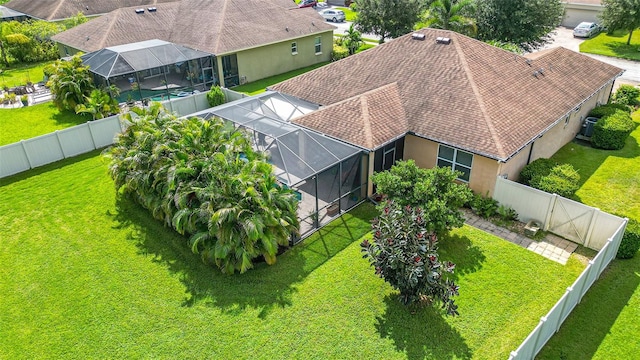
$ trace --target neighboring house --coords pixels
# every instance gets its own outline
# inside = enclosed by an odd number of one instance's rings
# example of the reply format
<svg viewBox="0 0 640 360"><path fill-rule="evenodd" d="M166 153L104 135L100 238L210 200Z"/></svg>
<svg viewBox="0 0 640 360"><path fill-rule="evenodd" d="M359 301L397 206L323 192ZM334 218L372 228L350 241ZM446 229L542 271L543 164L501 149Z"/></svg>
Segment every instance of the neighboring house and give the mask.
<svg viewBox="0 0 640 360"><path fill-rule="evenodd" d="M582 22L600 22L599 17L604 8L601 3L601 0L570 0L563 2L564 8L564 12L561 25L566 27L573 28Z"/></svg>
<svg viewBox="0 0 640 360"><path fill-rule="evenodd" d="M119 8L135 6L141 7L154 6L160 3L174 2L180 0L84 0L80 1L76 0L13 0L5 4L6 7L27 15L28 17L50 21L63 20L74 16L81 12L86 16L93 16L105 14Z"/></svg>
<svg viewBox="0 0 640 360"><path fill-rule="evenodd" d="M497 176L517 179L523 166L538 158L551 156L578 133L589 110L608 101L614 81L623 70L563 48L555 48L523 57L451 31L424 29L275 85L269 89L319 105L320 109L295 119L294 123L357 146L369 152L369 174L388 169L397 159L414 159L419 166L429 168L435 166L451 167L462 172L460 180L481 194L492 193ZM374 190L369 184L369 195Z"/></svg>
<svg viewBox="0 0 640 360"><path fill-rule="evenodd" d="M162 40L212 54L215 60L215 75L221 85L228 87L252 81L330 60L332 48L334 26L327 24L315 10L310 8L298 9L292 0L183 0L179 2L154 5L151 9L131 7L119 9L54 36L53 40L58 42L62 57L79 52L91 52L110 47L155 39Z"/></svg>

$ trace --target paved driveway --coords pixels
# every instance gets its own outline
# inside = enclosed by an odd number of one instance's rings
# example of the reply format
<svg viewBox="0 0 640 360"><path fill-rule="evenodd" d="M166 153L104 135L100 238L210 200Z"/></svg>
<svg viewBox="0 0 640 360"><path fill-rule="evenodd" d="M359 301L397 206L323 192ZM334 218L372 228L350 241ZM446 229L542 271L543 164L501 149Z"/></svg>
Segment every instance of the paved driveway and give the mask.
<svg viewBox="0 0 640 360"><path fill-rule="evenodd" d="M640 62L627 60L605 56L589 54L583 54L626 70L620 78L619 77L617 83L624 83L636 85L640 84ZM553 42L542 48L544 49L552 47L561 46L574 51L579 52L579 45L585 39L575 38L573 36L572 29L563 27L556 28L556 33L553 37Z"/></svg>

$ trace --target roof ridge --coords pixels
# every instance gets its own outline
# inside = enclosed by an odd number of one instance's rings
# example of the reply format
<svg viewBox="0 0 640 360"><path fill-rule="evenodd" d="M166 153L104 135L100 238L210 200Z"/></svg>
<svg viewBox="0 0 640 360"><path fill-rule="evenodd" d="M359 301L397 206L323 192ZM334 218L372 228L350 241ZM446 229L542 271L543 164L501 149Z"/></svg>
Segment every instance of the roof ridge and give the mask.
<svg viewBox="0 0 640 360"><path fill-rule="evenodd" d="M456 41L453 42L460 59L462 67L466 74L470 85L482 114L483 114L483 118L491 135L492 139L496 146L499 155L504 158L506 157L504 149L496 130L492 123L483 99L481 95L472 73L463 50L462 50L458 41L460 37L457 37Z"/></svg>
<svg viewBox="0 0 640 360"><path fill-rule="evenodd" d="M106 31L103 33L103 37L100 43L100 48L105 48L105 46L104 46L107 39L108 35L115 24L118 18L117 14L116 16L113 16ZM121 8L115 11L118 12L122 12Z"/></svg>
<svg viewBox="0 0 640 360"><path fill-rule="evenodd" d="M60 0L58 4L55 9L51 12L51 14L47 19L47 20L51 20L52 18L57 12L63 4L66 1L64 0Z"/></svg>
<svg viewBox="0 0 640 360"><path fill-rule="evenodd" d="M371 126L369 113L368 108L368 100L366 94L360 97L361 110L362 114L363 126L363 130L365 134L365 140L366 144L369 148L373 147L373 136Z"/></svg>
<svg viewBox="0 0 640 360"><path fill-rule="evenodd" d="M216 42L213 48L215 54L217 55L219 52L219 47L220 41L222 37L221 35L223 31L224 25L224 20L227 15L227 10L228 0L224 0L223 6L220 12L221 16L219 20L219 23Z"/></svg>

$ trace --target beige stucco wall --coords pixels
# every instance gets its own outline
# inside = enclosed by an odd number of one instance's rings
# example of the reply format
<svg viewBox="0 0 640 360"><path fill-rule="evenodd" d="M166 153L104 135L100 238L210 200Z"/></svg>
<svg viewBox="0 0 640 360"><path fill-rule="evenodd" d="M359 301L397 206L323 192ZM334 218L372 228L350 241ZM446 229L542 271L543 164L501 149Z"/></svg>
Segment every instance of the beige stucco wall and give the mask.
<svg viewBox="0 0 640 360"><path fill-rule="evenodd" d="M332 48L333 35L333 31L326 32L292 40L276 43L269 45L237 52L237 56L239 75L246 78L246 82L250 82L271 76L319 63L330 61ZM315 54L315 37L321 36L322 46L322 50L320 54ZM296 42L298 50L297 55L292 55L291 46L292 42Z"/></svg>
<svg viewBox="0 0 640 360"><path fill-rule="evenodd" d="M59 43L57 43L58 51L61 58L74 55L81 52L81 51L75 48Z"/></svg>
<svg viewBox="0 0 640 360"><path fill-rule="evenodd" d="M403 159L413 159L419 167L426 168L433 168L436 164L438 148L438 143L411 135L406 135L405 140Z"/></svg>

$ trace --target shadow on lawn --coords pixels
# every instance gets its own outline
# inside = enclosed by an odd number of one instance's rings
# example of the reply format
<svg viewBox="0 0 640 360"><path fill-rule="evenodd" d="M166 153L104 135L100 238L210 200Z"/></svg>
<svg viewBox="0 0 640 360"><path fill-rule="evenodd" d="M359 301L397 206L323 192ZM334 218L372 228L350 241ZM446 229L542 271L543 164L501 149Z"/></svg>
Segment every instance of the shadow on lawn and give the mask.
<svg viewBox="0 0 640 360"><path fill-rule="evenodd" d="M539 359L592 359L605 337L610 335L612 326L616 323L622 311L640 287L640 252L632 259L623 260L615 259L603 273L569 316L558 333L553 336L540 353ZM631 349L635 349L632 344L619 344L621 351L619 355L627 353ZM631 332L638 331L638 326L625 330ZM627 308L627 312L634 310Z"/></svg>
<svg viewBox="0 0 640 360"><path fill-rule="evenodd" d="M467 345L461 334L443 319L444 315L435 308L431 307L415 308L404 306L400 301L397 294L385 297L386 311L382 317L377 317L375 326L381 337L391 339L398 350L406 353L409 360L426 358L441 359L469 359L473 356L471 350ZM412 309L417 311L412 314Z"/></svg>
<svg viewBox="0 0 640 360"><path fill-rule="evenodd" d="M471 240L466 236L454 235L450 234L446 238L439 242L439 257L441 261L452 261L456 266L453 274L447 274L451 279L455 280L459 278L460 276L478 271L482 268L482 264L487 258L478 246L472 244Z"/></svg>
<svg viewBox="0 0 640 360"><path fill-rule="evenodd" d="M137 244L141 254L152 257L152 261L163 265L172 273L177 275L186 288L183 306L205 305L218 307L230 314L240 314L249 308L260 309L259 318L265 318L274 307L284 307L292 304L291 296L297 291L296 284L300 282L310 273L370 230L369 216L373 216L372 205L364 204L339 218L304 241L278 257L277 263L271 266L258 262L254 268L243 274L224 275L215 266L204 264L198 255L192 253L186 238L152 218L148 211L130 199L121 196L117 201L117 214L112 214L117 227L131 229L129 238Z"/></svg>

